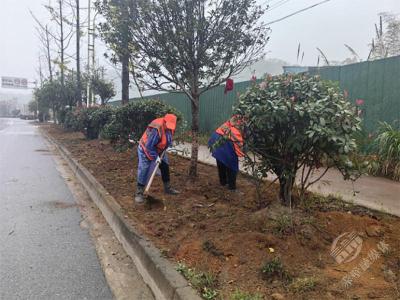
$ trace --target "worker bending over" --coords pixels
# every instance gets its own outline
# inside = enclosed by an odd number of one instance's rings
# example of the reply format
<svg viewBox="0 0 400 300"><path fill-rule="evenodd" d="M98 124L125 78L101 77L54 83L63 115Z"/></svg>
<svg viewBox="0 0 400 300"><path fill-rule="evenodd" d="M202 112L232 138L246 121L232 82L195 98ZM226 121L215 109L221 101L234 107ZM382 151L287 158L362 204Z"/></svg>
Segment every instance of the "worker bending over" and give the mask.
<svg viewBox="0 0 400 300"><path fill-rule="evenodd" d="M216 159L218 170L220 184L224 186L228 185L229 190L236 190L236 179L239 168L239 157L244 157L243 148L243 137L241 132L238 128L240 124L240 119L234 115L233 117L221 126L214 132L209 140L208 144L214 158Z"/></svg>
<svg viewBox="0 0 400 300"><path fill-rule="evenodd" d="M153 120L148 126L140 140L138 148L138 168L137 187L135 197L135 202L139 204L144 203L144 189L150 175L149 172L151 163L155 161L172 145L174 133L176 128L177 118L174 114L166 114L164 117ZM179 193L179 192L173 189L170 184L170 179L169 164L167 155L165 154L162 158L160 169L165 193L175 195Z"/></svg>

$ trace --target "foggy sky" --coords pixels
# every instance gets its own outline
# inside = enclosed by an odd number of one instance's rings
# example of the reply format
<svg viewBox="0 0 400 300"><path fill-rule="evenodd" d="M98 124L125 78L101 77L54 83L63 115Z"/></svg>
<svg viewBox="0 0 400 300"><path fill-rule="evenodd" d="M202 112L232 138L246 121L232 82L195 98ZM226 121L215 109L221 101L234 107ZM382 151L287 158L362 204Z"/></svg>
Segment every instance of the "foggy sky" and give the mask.
<svg viewBox="0 0 400 300"><path fill-rule="evenodd" d="M368 45L374 36L374 25L378 20L378 12L393 12L400 15L400 0L330 0L332 1L278 23L271 25L271 39L266 49L268 58L279 58L291 63L296 63L297 47L300 42L305 54L303 65L315 65L318 57L316 47L322 48L329 60L343 60L350 55L348 51L342 44L348 44L356 50L363 59L367 58L369 50ZM36 71L38 63L39 44L35 33L34 22L29 13L29 8L44 22L48 16L41 4L49 2L42 0L0 0L0 76L10 76L25 77L33 80L39 78ZM285 5L267 12L263 19L267 22L277 19L297 10L316 3L321 0L288 0ZM281 0L257 0L260 4L269 2L273 5ZM82 53L86 55L86 46L83 45ZM81 0L82 6L86 6L86 0ZM6 91L0 89L0 93Z"/></svg>

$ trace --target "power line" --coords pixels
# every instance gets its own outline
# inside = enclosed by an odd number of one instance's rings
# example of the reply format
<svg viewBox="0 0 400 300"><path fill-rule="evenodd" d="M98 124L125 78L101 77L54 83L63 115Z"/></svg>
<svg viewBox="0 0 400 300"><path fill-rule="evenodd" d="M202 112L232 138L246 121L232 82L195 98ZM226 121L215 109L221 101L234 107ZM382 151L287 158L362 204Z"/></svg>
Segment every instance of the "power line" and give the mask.
<svg viewBox="0 0 400 300"><path fill-rule="evenodd" d="M275 0L267 0L260 5L262 6L267 5L266 9L264 10L267 12L269 12L284 5L290 1L292 0L276 0L276 2L273 1Z"/></svg>
<svg viewBox="0 0 400 300"><path fill-rule="evenodd" d="M272 2L276 1L274 0L268 0L264 1L264 2L259 5L262 6L272 3L270 2ZM277 0L279 1L281 0Z"/></svg>
<svg viewBox="0 0 400 300"><path fill-rule="evenodd" d="M292 0L281 0L276 3L270 6L267 10L268 12L274 9L278 8L283 5Z"/></svg>
<svg viewBox="0 0 400 300"><path fill-rule="evenodd" d="M332 0L325 0L310 6L297 11L286 16L275 20L268 23L265 25L270 25L281 21L298 14L302 12L306 11L310 9L325 3L330 1Z"/></svg>

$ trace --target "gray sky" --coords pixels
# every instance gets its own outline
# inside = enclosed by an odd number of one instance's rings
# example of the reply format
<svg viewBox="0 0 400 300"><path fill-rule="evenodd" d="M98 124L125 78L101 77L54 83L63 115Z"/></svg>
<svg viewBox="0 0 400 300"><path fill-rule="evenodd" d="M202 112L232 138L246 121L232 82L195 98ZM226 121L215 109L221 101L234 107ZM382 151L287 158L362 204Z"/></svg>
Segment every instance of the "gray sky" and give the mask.
<svg viewBox="0 0 400 300"><path fill-rule="evenodd" d="M267 47L267 58L279 58L292 63L296 63L297 47L300 42L305 53L304 65L315 65L318 55L315 47L320 47L330 60L343 60L350 55L343 45L345 43L353 47L365 60L369 51L368 46L374 34L374 24L378 19L377 14L381 12L393 12L400 15L400 0L330 0L332 1L270 26L272 30L270 43ZM25 77L32 80L38 77L36 72L38 57L38 41L35 33L34 22L29 13L29 8L42 20L46 20L47 15L41 4L49 2L42 0L0 0L0 76L10 76ZM282 5L266 13L264 20L268 22L277 19L297 10L321 1L319 0L258 0L259 3L270 3L272 7L282 2ZM86 54L86 46L82 51ZM80 0L86 4L86 0ZM0 89L0 93L6 91Z"/></svg>

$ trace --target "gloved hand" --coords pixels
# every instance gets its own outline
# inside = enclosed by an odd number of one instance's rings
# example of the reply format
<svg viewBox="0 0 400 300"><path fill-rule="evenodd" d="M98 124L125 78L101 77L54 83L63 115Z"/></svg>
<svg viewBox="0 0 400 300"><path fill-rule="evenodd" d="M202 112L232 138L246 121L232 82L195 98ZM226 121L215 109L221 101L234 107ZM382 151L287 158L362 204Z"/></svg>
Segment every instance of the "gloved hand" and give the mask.
<svg viewBox="0 0 400 300"><path fill-rule="evenodd" d="M131 144L135 144L135 142L133 138L133 135L131 134L129 134L128 139Z"/></svg>

